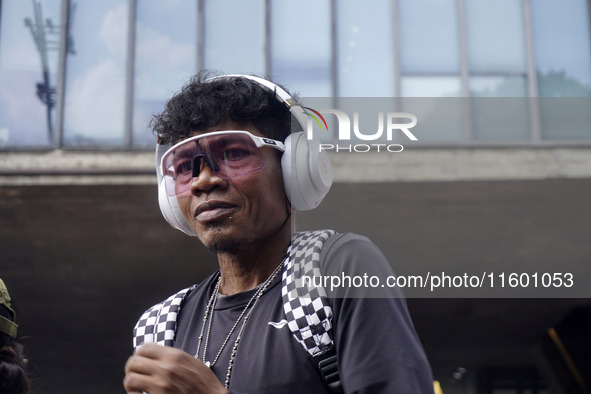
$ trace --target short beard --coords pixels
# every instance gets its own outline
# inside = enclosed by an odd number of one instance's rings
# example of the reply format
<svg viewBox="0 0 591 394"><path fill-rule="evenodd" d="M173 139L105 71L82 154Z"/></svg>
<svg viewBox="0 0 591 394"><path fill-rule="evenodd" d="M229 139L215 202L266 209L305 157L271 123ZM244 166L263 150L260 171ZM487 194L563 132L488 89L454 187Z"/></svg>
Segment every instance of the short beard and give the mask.
<svg viewBox="0 0 591 394"><path fill-rule="evenodd" d="M238 250L241 244L239 240L232 239L228 237L218 233L213 238L212 242L206 246L209 251L213 253L218 253L222 252L226 253L230 253L234 252ZM216 227L215 225L211 225L212 228Z"/></svg>
<svg viewBox="0 0 591 394"><path fill-rule="evenodd" d="M209 245L207 247L209 251L216 254L221 252L230 253L237 251L240 245L240 242L234 240L228 239L219 239L221 240L216 240Z"/></svg>

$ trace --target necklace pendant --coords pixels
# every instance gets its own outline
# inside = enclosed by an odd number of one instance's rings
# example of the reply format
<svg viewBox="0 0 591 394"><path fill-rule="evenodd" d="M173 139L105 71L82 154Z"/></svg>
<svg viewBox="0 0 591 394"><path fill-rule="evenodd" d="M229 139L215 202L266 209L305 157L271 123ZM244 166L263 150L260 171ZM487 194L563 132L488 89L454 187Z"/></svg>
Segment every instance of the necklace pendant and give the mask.
<svg viewBox="0 0 591 394"><path fill-rule="evenodd" d="M205 363L204 363L206 367L211 368L211 364L210 361L205 361Z"/></svg>

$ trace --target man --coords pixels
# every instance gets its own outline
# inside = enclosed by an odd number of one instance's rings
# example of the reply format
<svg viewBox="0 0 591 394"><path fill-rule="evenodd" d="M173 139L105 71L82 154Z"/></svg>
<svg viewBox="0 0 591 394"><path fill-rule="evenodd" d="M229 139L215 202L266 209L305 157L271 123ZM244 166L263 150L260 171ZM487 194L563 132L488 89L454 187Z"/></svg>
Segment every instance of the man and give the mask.
<svg viewBox="0 0 591 394"><path fill-rule="evenodd" d="M321 299L295 297L296 302L324 303L330 312L320 311L321 325L301 326L297 337L292 330L293 318L285 293L287 273L297 264L289 250L309 251L291 236L292 209L310 209L318 204L330 186L330 166L325 156L319 157L317 146L302 134L305 122L301 107L280 87L266 80L249 76L224 76L208 79L198 76L170 101L163 113L154 119L152 125L160 140L157 158L161 210L171 225L190 235L196 235L206 247L217 254L220 269L199 284L181 292L146 312L135 329L136 350L127 363L124 385L128 392L167 393L331 393L433 393L430 369L402 298L364 298L345 290ZM392 275L390 266L379 250L366 238L352 234L335 234L327 231L319 244L317 263L322 275L339 275L344 269L349 274ZM302 332L308 330L317 338L314 357L303 347ZM147 342L156 342L173 346L161 346Z"/></svg>

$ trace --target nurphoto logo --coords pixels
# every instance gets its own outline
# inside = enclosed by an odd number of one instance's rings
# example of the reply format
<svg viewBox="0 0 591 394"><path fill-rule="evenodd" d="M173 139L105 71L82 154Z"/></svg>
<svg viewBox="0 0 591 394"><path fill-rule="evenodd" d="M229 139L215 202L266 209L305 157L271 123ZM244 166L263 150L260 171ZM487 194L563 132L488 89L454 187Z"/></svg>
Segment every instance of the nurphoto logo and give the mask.
<svg viewBox="0 0 591 394"><path fill-rule="evenodd" d="M337 123L337 143L320 143L319 151L350 152L364 153L370 151L398 153L403 151L404 147L398 143L393 143L393 140L398 138L399 132L411 141L418 141L417 137L409 130L417 124L417 118L414 114L403 112L383 112L377 112L377 130L360 130L360 112L353 112L353 122L345 111L334 109L327 109L315 110L309 107L303 107L309 118L306 131L308 140L313 139L315 124L321 132L328 133L328 125L324 115L334 115ZM364 143L355 143L360 141Z"/></svg>

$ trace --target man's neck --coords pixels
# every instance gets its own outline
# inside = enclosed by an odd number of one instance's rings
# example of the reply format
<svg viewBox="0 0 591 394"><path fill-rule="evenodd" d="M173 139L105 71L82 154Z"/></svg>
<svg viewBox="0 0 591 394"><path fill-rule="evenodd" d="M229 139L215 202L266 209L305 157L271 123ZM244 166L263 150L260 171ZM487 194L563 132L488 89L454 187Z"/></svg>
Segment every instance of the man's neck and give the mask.
<svg viewBox="0 0 591 394"><path fill-rule="evenodd" d="M226 295L234 294L246 291L255 287L266 280L273 272L284 258L288 248L291 237L290 226L285 226L287 230L283 229L279 232L264 240L258 245L250 245L233 252L218 252L218 259L221 274L220 293Z"/></svg>

